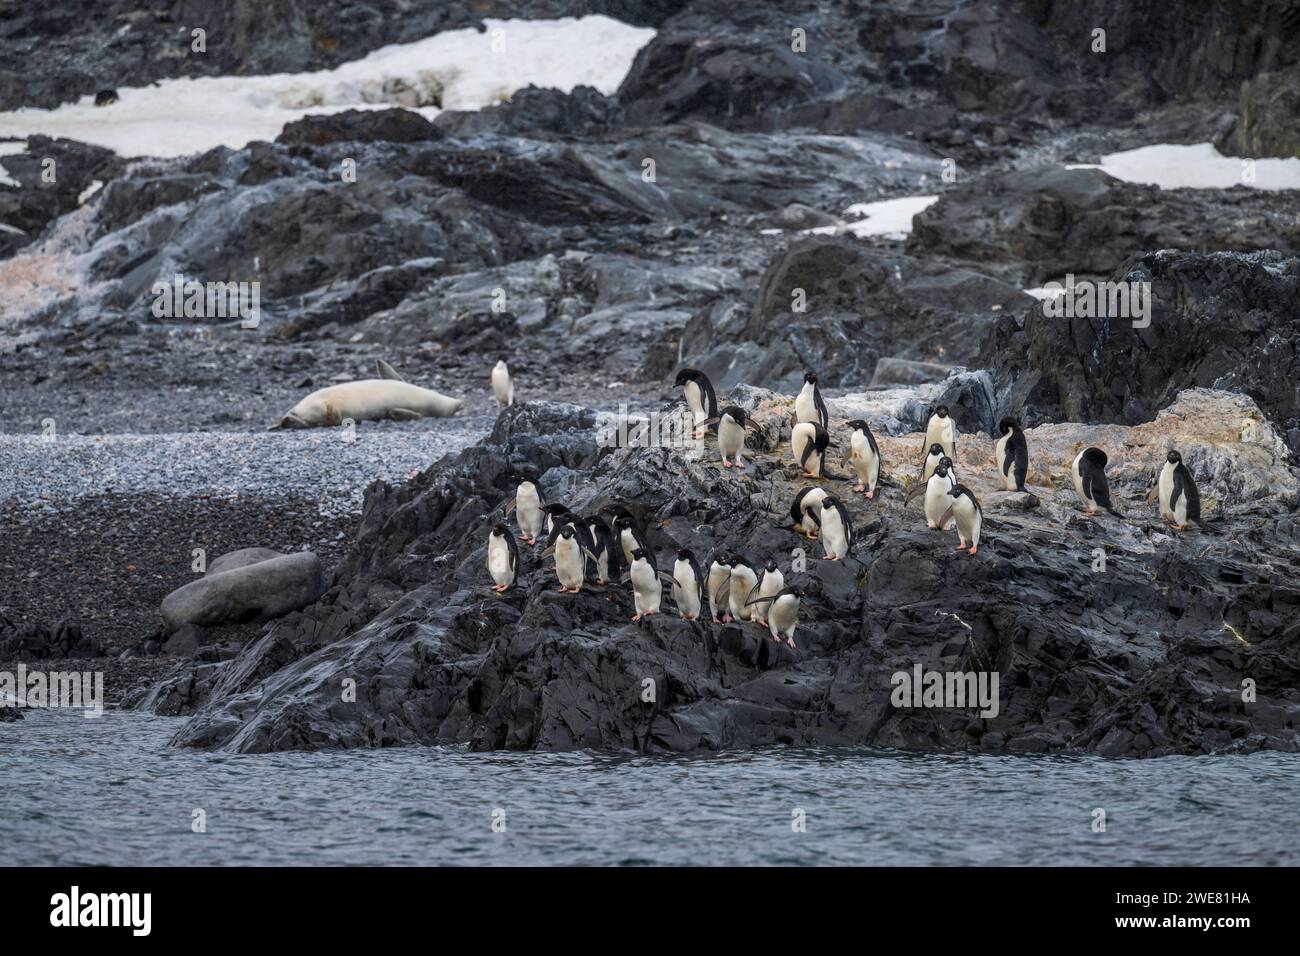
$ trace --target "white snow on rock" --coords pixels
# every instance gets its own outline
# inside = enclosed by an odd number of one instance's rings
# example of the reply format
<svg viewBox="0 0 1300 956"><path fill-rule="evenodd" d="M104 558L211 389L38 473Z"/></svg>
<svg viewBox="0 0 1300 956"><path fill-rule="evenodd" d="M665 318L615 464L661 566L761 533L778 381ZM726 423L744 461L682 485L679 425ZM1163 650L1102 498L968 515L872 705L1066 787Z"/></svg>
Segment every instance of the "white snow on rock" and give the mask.
<svg viewBox="0 0 1300 956"><path fill-rule="evenodd" d="M27 148L26 141L0 142L0 156L9 155L16 155L25 152ZM20 182L10 176L4 166L0 163L0 185L20 188Z"/></svg>
<svg viewBox="0 0 1300 956"><path fill-rule="evenodd" d="M1211 142L1191 145L1160 144L1105 155L1100 164L1075 164L1066 168L1098 168L1120 180L1159 186L1163 189L1192 188L1229 188L1239 185L1266 190L1300 189L1300 159L1250 159L1222 156Z"/></svg>
<svg viewBox="0 0 1300 956"><path fill-rule="evenodd" d="M601 15L551 20L485 20L486 30L449 30L412 43L390 45L331 70L308 73L171 79L143 88L119 88L117 103L96 108L91 95L52 110L24 109L0 114L0 139L40 134L69 138L109 148L124 156L183 156L222 145L237 149L254 140L273 140L286 124L308 114L405 106L431 118L443 109L474 110L506 100L516 91L531 85L567 92L582 84L610 94L617 90L639 50L655 36L654 29L634 27Z"/></svg>
<svg viewBox="0 0 1300 956"><path fill-rule="evenodd" d="M797 235L831 235L848 234L859 238L878 237L895 240L904 240L911 234L913 217L938 201L938 196L927 195L907 197L863 203L856 203L845 209L843 214L849 221L795 231ZM779 228L761 229L762 235L780 235L787 231Z"/></svg>

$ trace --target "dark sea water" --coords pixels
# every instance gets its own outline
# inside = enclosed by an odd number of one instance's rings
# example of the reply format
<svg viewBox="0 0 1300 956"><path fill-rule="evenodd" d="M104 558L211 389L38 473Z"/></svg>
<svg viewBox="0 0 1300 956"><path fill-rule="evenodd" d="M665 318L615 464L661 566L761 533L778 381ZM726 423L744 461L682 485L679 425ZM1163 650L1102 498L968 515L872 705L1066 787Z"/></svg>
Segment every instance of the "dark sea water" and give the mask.
<svg viewBox="0 0 1300 956"><path fill-rule="evenodd" d="M6 864L208 865L213 864L587 864L1146 865L1159 864L1300 865L1300 757L1282 754L1135 761L1082 757L918 755L868 750L778 750L688 758L597 754L474 753L439 747L247 756L200 753L166 746L181 720L112 711L95 720L70 711L30 711L22 722L0 724L0 843ZM1094 808L1106 810L1106 833L1092 832ZM207 833L191 832L195 809L205 810ZM492 831L495 810L504 811L505 832ZM792 828L796 809L804 811L805 833Z"/></svg>

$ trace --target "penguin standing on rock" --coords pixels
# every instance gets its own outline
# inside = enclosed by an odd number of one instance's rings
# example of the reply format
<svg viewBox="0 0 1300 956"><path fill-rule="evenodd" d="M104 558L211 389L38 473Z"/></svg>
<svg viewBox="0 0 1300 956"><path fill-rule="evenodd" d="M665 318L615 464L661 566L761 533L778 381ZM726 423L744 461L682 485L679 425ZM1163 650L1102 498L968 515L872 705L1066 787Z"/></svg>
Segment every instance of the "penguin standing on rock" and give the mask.
<svg viewBox="0 0 1300 956"><path fill-rule="evenodd" d="M850 442L848 461L859 479L853 491L863 493L868 500L874 498L881 469L881 458L878 446L868 424L865 420L858 419L847 422L848 426L853 429Z"/></svg>
<svg viewBox="0 0 1300 956"><path fill-rule="evenodd" d="M560 584L559 593L579 593L585 578L585 556L574 527L570 523L556 529L556 540L543 552L543 556L554 555L556 574Z"/></svg>
<svg viewBox="0 0 1300 956"><path fill-rule="evenodd" d="M597 581L601 585L620 578L623 561L623 553L614 533L602 517L598 515L586 517L585 521L591 533L593 548L592 552Z"/></svg>
<svg viewBox="0 0 1300 956"><path fill-rule="evenodd" d="M514 388L507 364L504 360L499 360L494 367L491 374L491 382L495 396L499 405L503 407L513 405L514 393Z"/></svg>
<svg viewBox="0 0 1300 956"><path fill-rule="evenodd" d="M784 577L775 560L769 559L764 570L756 590L758 597L772 599L784 588ZM753 618L758 624L766 627L768 623L765 614L766 604L758 604L758 609L754 613ZM746 603L758 603L751 600ZM755 595L748 596L752 599Z"/></svg>
<svg viewBox="0 0 1300 956"><path fill-rule="evenodd" d="M504 523L496 523L490 533L486 561L486 566L494 582L493 591L502 592L508 589L515 581L520 563L518 550L512 532Z"/></svg>
<svg viewBox="0 0 1300 956"><path fill-rule="evenodd" d="M662 584L660 576L651 553L638 548L633 554L628 573L624 578L631 581L633 588L635 613L631 620L636 621L659 612L662 598Z"/></svg>
<svg viewBox="0 0 1300 956"><path fill-rule="evenodd" d="M1186 531L1191 523L1201 524L1200 497L1191 473L1183 462L1181 454L1175 450L1170 450L1158 478L1156 487L1162 519L1178 531Z"/></svg>
<svg viewBox="0 0 1300 956"><path fill-rule="evenodd" d="M948 457L955 457L955 444L956 432L955 425L949 414L949 408L945 405L939 405L929 420L926 428L925 447L928 448L936 443L940 444Z"/></svg>
<svg viewBox="0 0 1300 956"><path fill-rule="evenodd" d="M841 560L847 557L853 542L853 530L850 518L843 504L833 496L828 496L822 501L821 532L821 540L826 560Z"/></svg>
<svg viewBox="0 0 1300 956"><path fill-rule="evenodd" d="M692 437L699 438L704 436L707 420L718 418L718 405L715 391L710 380L706 374L696 369L684 368L676 374L675 385L683 388L686 402L692 416L695 429Z"/></svg>
<svg viewBox="0 0 1300 956"><path fill-rule="evenodd" d="M747 421L745 411L738 406L732 405L724 408L717 417L706 420L705 425L717 425L718 443L722 463L725 468L733 468L733 457L735 468L744 468L745 464L742 459Z"/></svg>
<svg viewBox="0 0 1300 956"><path fill-rule="evenodd" d="M1085 516L1091 517L1096 515L1098 506L1117 517L1122 517L1112 506L1105 468L1109 460L1103 450L1095 447L1088 447L1079 453L1072 462L1071 470L1074 487L1085 506Z"/></svg>
<svg viewBox="0 0 1300 956"><path fill-rule="evenodd" d="M998 429L1002 436L996 443L994 459L999 471L999 479L1006 490L1026 492L1025 483L1028 465L1028 454L1026 438L1018 422L1012 418L1004 418L999 422Z"/></svg>
<svg viewBox="0 0 1300 956"><path fill-rule="evenodd" d="M830 444L829 432L817 422L800 422L792 428L791 442L795 465L803 469L803 477L819 478L828 476L825 470L825 453Z"/></svg>
<svg viewBox="0 0 1300 956"><path fill-rule="evenodd" d="M943 449L942 445L936 442L930 445L928 453L923 462L920 481L924 482L927 481L933 473L938 464L947 457Z"/></svg>
<svg viewBox="0 0 1300 956"><path fill-rule="evenodd" d="M724 615L724 622L749 620L754 612L746 605L748 597L757 585L757 576L750 562L738 553L733 553L730 564L731 570L729 581L729 615Z"/></svg>
<svg viewBox="0 0 1300 956"><path fill-rule="evenodd" d="M820 392L816 373L810 371L805 373L803 386L795 401L795 422L813 422L821 425L823 429L829 430L829 412Z"/></svg>
<svg viewBox="0 0 1300 956"><path fill-rule="evenodd" d="M716 623L725 623L722 616L727 614L729 602L729 589L731 569L730 558L726 553L720 551L715 556L710 566L706 583L712 619Z"/></svg>
<svg viewBox="0 0 1300 956"><path fill-rule="evenodd" d="M938 524L942 527L951 520L955 521L959 536L959 544L956 550L961 551L969 549L969 554L976 555L982 527L982 510L978 501L970 490L959 483L947 491L950 501Z"/></svg>
<svg viewBox="0 0 1300 956"><path fill-rule="evenodd" d="M650 553L649 545L644 536L637 528L633 515L626 507L619 505L610 505L603 510L614 517L614 529L618 543L621 548L625 563L630 564L633 552L638 549L644 550Z"/></svg>
<svg viewBox="0 0 1300 956"><path fill-rule="evenodd" d="M688 549L679 549L673 569L672 579L672 596L683 620L694 621L698 618L702 604L701 590L703 583L703 577L697 561L692 551Z"/></svg>
<svg viewBox="0 0 1300 956"><path fill-rule="evenodd" d="M515 498L507 505L506 514L515 512L520 531L520 538L530 545L534 544L546 525L546 515L543 511L541 499L534 483L525 479L518 482Z"/></svg>
<svg viewBox="0 0 1300 956"><path fill-rule="evenodd" d="M941 460L925 484L917 484L909 493L905 506L915 497L924 494L924 509L928 527L932 529L938 529L942 527L944 516L948 508L948 494L956 485L949 472L949 465Z"/></svg>
<svg viewBox="0 0 1300 956"><path fill-rule="evenodd" d="M795 585L783 589L773 596L757 598L748 603L764 606L770 604L766 619L772 639L779 643L783 636L791 649L796 647L793 637L795 631L802 590Z"/></svg>
<svg viewBox="0 0 1300 956"><path fill-rule="evenodd" d="M823 488L811 486L801 490L791 504L790 513L794 530L799 531L810 540L814 539L819 535L821 509L820 503L828 494Z"/></svg>

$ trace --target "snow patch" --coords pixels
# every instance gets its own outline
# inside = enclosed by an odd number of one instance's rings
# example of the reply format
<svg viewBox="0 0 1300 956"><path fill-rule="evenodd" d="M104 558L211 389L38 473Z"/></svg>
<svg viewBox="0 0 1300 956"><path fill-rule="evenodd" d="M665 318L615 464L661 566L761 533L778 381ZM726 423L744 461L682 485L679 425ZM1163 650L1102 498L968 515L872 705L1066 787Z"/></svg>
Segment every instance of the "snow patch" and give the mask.
<svg viewBox="0 0 1300 956"><path fill-rule="evenodd" d="M1104 155L1100 164L1077 164L1066 166L1070 169L1097 168L1120 180L1157 186L1163 189L1194 188L1229 188L1239 185L1266 190L1300 189L1300 159L1249 159L1223 156L1210 142L1191 145L1160 144Z"/></svg>
<svg viewBox="0 0 1300 956"><path fill-rule="evenodd" d="M443 32L412 43L389 45L332 70L309 73L172 79L144 88L119 88L117 103L96 108L92 95L52 110L24 109L0 114L0 138L40 134L68 138L109 148L124 156L184 156L220 146L240 148L255 140L273 140L287 123L309 114L405 106L431 119L443 109L474 110L507 100L515 92L530 85L567 91L584 84L609 95L616 91L638 51L656 35L654 29L633 27L603 15L551 20L485 20L486 30L464 29Z"/></svg>

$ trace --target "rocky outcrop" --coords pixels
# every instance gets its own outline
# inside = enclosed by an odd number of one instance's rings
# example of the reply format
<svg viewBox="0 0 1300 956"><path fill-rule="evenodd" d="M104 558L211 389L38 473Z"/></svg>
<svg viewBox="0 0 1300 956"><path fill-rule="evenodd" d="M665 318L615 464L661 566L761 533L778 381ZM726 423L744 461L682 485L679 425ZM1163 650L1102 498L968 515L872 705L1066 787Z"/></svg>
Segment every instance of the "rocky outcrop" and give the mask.
<svg viewBox="0 0 1300 956"><path fill-rule="evenodd" d="M777 744L851 744L1018 752L1084 750L1113 756L1296 748L1299 591L1288 582L1300 528L1294 516L1300 481L1282 458L1280 441L1247 397L1223 392L1191 391L1148 426L1046 425L1028 430L1031 496L994 490L990 438L965 433L958 439L957 471L983 501L987 527L977 556L953 553L953 536L927 529L917 504L903 508L903 489L916 475L921 435L879 436L887 477L877 501L868 502L833 480L852 516L858 542L848 562L825 562L818 547L784 527L798 481L788 462L790 399L747 387L724 397L750 409L752 462L746 473L723 473L713 447L597 450L589 413L543 404L506 409L489 441L433 467L405 489L373 488L359 540L322 602L270 629L232 662L183 669L154 691L153 707L195 712L176 743L244 752L459 742L478 749L606 748L686 752ZM518 468L536 475L544 496L587 514L615 501L631 506L661 556L687 545L704 561L721 547L776 560L805 590L796 650L775 643L755 624L684 623L670 609L639 624L629 623L630 599L622 589L558 595L551 564L525 549L520 583L500 597L488 590L483 564L487 527L499 518ZM919 664L929 670L997 672L1001 691L997 716L980 716L970 708L909 709L890 703L894 676ZM1171 535L1142 500L1151 475L1171 445L1182 449L1220 534ZM1111 454L1110 481L1125 519L1082 517L1068 478L1069 461L1083 444L1098 444ZM847 438L837 410L832 431Z"/></svg>
<svg viewBox="0 0 1300 956"><path fill-rule="evenodd" d="M67 619L61 620L51 628L37 624L17 625L0 614L0 661L30 661L71 658L79 659L101 657L104 652L99 643L92 637L84 635L81 626L75 620Z"/></svg>
<svg viewBox="0 0 1300 956"><path fill-rule="evenodd" d="M1295 383L1300 380L1300 260L1276 253L1237 254L1231 253L1197 254L1162 251L1134 255L1110 278L1151 284L1150 326L1137 329L1133 320L1103 317L1048 317L1040 306L1021 314L1001 317L979 364L992 370L1003 413L1018 412L1029 422L1069 420L1133 423L1149 421L1182 390L1192 386L1233 389L1251 395L1269 420L1275 422L1293 452L1300 453L1300 398Z"/></svg>
<svg viewBox="0 0 1300 956"><path fill-rule="evenodd" d="M84 200L121 172L124 163L109 150L73 141L33 135L27 142L25 152L0 156L0 166L7 174L0 178L0 260L39 238L47 225L59 217L78 208Z"/></svg>
<svg viewBox="0 0 1300 956"><path fill-rule="evenodd" d="M1121 181L1096 168L1042 167L985 177L959 185L916 216L907 252L920 257L941 256L969 263L1025 287L1062 279L1067 274L1108 276L1136 252L1156 249L1248 251L1271 249L1295 252L1300 246L1300 198L1288 193L1265 193L1245 187L1231 190L1169 190Z"/></svg>
<svg viewBox="0 0 1300 956"><path fill-rule="evenodd" d="M1300 93L1294 72L1265 73L1242 83L1238 119L1230 132L1221 137L1217 145L1224 154L1248 157L1283 157L1300 158Z"/></svg>

